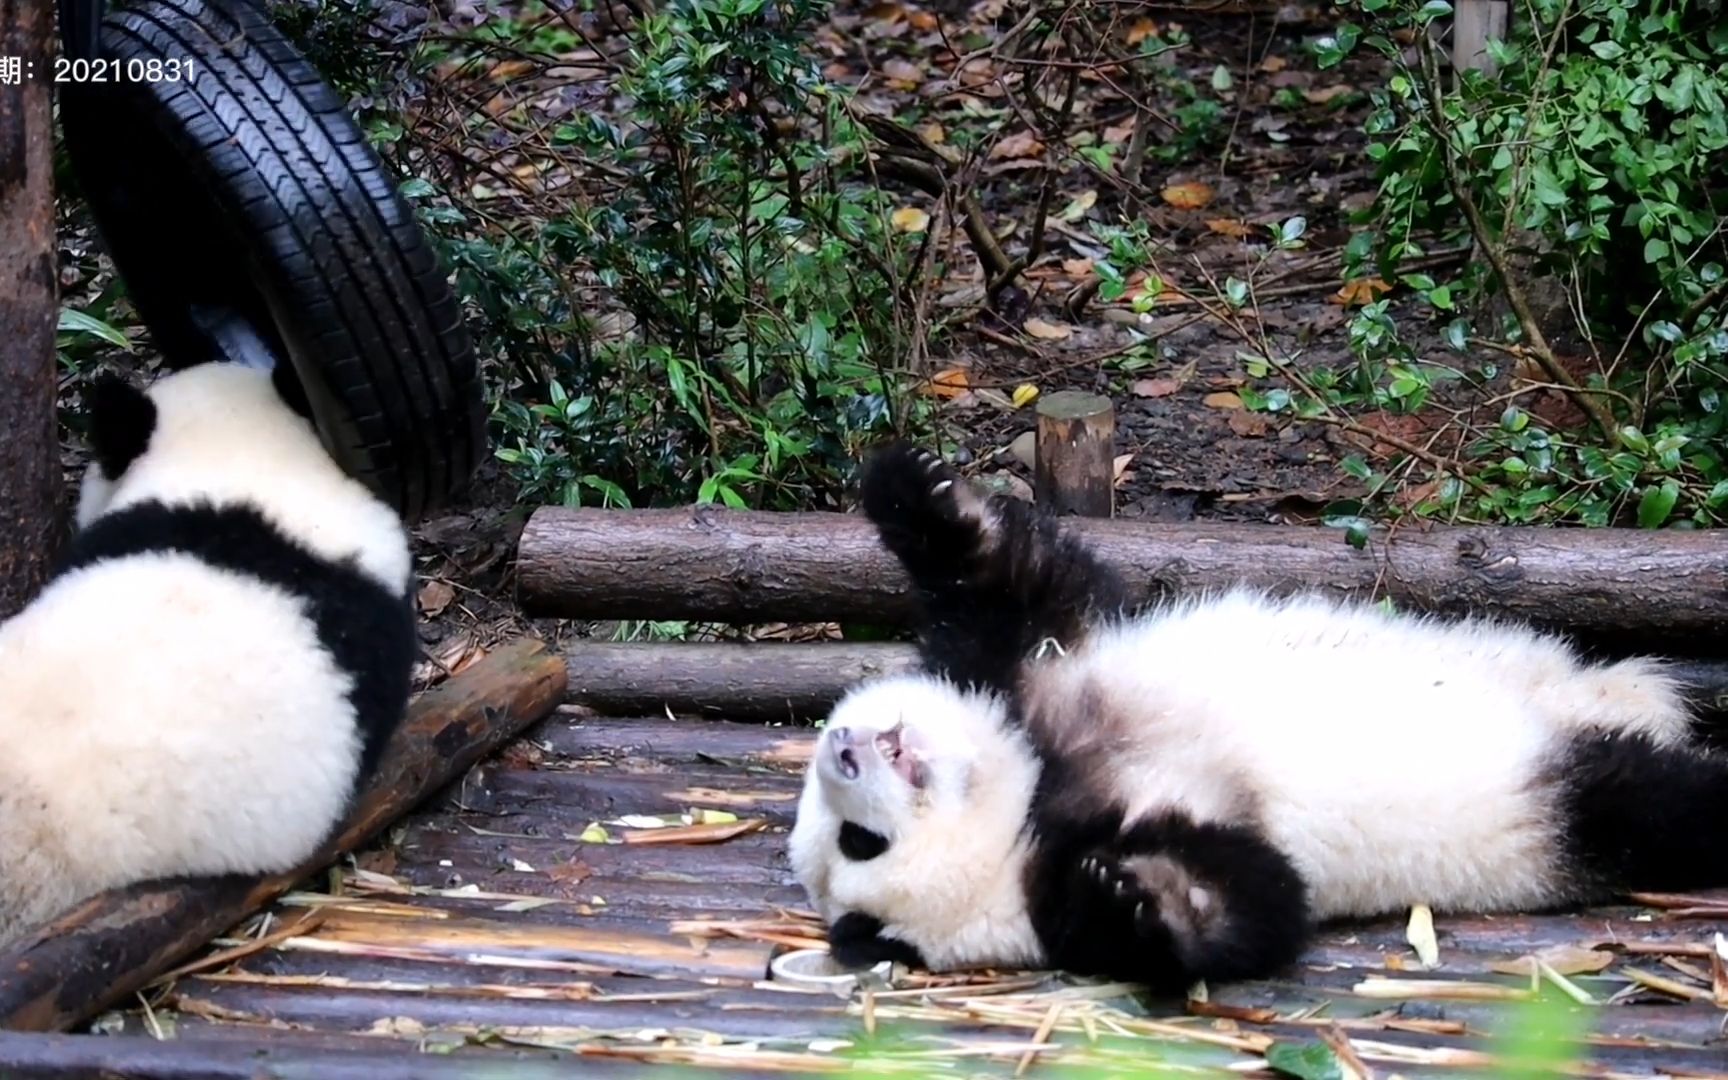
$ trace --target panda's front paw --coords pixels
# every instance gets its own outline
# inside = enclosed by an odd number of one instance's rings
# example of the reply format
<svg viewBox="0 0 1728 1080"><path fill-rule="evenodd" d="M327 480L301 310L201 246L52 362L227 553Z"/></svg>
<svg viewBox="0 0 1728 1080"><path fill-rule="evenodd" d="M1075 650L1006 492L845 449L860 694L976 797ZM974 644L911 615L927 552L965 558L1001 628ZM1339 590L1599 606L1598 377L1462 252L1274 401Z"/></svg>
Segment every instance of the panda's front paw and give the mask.
<svg viewBox="0 0 1728 1080"><path fill-rule="evenodd" d="M931 537L962 531L979 531L987 524L986 499L973 489L963 476L933 451L897 441L874 453L866 469L863 484L863 503L866 514L876 524Z"/></svg>

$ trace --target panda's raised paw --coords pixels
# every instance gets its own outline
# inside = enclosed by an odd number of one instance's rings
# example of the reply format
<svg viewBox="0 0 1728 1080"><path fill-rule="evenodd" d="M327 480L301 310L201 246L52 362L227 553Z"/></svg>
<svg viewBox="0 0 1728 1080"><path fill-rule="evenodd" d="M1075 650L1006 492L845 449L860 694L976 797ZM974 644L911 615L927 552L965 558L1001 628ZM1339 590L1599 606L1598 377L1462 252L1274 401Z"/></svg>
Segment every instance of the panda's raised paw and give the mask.
<svg viewBox="0 0 1728 1080"><path fill-rule="evenodd" d="M933 451L898 441L874 453L865 472L863 484L863 508L874 523L933 539L946 532L940 539L954 540L953 530L972 531L984 526L984 499L958 472Z"/></svg>

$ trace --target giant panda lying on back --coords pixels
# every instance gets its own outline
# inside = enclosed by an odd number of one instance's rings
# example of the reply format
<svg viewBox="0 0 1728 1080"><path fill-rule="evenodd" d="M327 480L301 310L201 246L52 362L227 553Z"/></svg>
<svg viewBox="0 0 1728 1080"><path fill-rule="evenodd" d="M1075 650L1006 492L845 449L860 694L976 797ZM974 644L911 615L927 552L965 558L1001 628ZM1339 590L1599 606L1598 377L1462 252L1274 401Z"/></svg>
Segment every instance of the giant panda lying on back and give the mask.
<svg viewBox="0 0 1728 1080"><path fill-rule="evenodd" d="M862 500L881 537L907 570L924 607L922 670L855 686L832 711L809 768L789 846L794 870L829 927L833 957L847 968L893 959L938 970L987 965L1051 967L1177 989L1194 981L1266 976L1297 958L1317 920L1394 913L1420 902L1451 913L1542 909L1605 897L1622 888L1681 889L1728 885L1728 761L1693 745L1680 688L1654 660L1586 664L1560 639L1482 620L1447 623L1307 597L1280 599L1241 590L1128 616L1123 586L1080 541L1021 501L981 496L935 455L896 444L867 465Z"/></svg>
<svg viewBox="0 0 1728 1080"><path fill-rule="evenodd" d="M286 871L317 853L404 714L417 647L410 599L411 562L406 532L394 511L337 468L308 421L289 408L264 370L211 362L162 378L145 393L111 378L92 389L90 424L94 455L75 512L78 528L63 564L33 604L0 626L0 943L106 888L157 878Z"/></svg>

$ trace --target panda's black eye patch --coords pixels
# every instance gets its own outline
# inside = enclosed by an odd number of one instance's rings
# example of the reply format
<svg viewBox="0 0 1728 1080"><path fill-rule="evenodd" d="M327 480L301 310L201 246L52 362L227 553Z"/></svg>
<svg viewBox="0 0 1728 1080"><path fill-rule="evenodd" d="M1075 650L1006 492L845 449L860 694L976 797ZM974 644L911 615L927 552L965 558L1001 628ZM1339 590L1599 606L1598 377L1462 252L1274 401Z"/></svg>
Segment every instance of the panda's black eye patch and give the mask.
<svg viewBox="0 0 1728 1080"><path fill-rule="evenodd" d="M840 829L838 839L838 846L843 856L854 861L866 861L876 858L888 850L890 841L884 836L850 821L844 821Z"/></svg>

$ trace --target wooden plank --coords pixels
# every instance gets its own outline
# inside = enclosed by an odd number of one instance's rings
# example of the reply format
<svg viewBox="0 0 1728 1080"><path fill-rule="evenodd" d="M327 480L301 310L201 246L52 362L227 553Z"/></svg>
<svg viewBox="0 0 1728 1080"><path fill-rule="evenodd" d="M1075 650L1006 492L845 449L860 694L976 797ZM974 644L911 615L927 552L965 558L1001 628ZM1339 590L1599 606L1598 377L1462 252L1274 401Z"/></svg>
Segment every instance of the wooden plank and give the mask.
<svg viewBox="0 0 1728 1080"><path fill-rule="evenodd" d="M1374 534L1363 551L1348 546L1338 530L1224 523L1171 524L1076 518L1069 525L1121 573L1139 598L1244 584L1278 590L1307 586L1335 595L1388 596L1403 607L1439 613L1487 612L1574 632L1589 641L1694 655L1711 650L1728 616L1728 535L1721 530L1673 530L1435 527ZM544 507L534 512L520 539L518 566L520 600L533 613L584 618L684 618L745 621L904 621L913 614L906 576L861 515L738 511L707 507L625 511Z"/></svg>
<svg viewBox="0 0 1728 1080"><path fill-rule="evenodd" d="M607 974L755 980L767 977L770 947L762 943L731 940L709 940L570 925L525 924L501 917L433 919L391 918L332 908L315 931L303 936L300 946L428 960L445 959L455 964L481 956L504 965Z"/></svg>
<svg viewBox="0 0 1728 1080"><path fill-rule="evenodd" d="M82 1080L94 1076L150 1080L468 1080L482 1074L491 1080L564 1080L574 1075L638 1077L642 1067L628 1062L583 1061L576 1073L568 1055L546 1050L493 1047L483 1052L419 1053L414 1040L318 1036L298 1032L267 1038L257 1029L247 1029L245 1039L212 1037L208 1032L168 1039L143 1036L44 1035L0 1032L0 1074L11 1080ZM740 1071L735 1075L760 1077L773 1074Z"/></svg>
<svg viewBox="0 0 1728 1080"><path fill-rule="evenodd" d="M537 642L522 641L491 654L454 678L420 696L346 825L322 853L298 871L260 880L236 878L186 880L147 884L98 896L0 954L0 1028L54 1030L70 1027L123 998L339 855L356 847L556 706L565 689L563 662Z"/></svg>
<svg viewBox="0 0 1728 1080"><path fill-rule="evenodd" d="M731 811L741 816L760 816L785 824L794 816L800 783L798 777L779 772L750 775L742 783L722 770L692 767L681 768L675 773L644 773L604 767L593 767L576 770L484 770L461 792L461 806L493 815L527 814L535 821L580 826L598 818L614 818L630 814L659 814L681 811L692 807Z"/></svg>
<svg viewBox="0 0 1728 1080"><path fill-rule="evenodd" d="M565 706L534 732L534 745L547 755L565 761L635 757L666 765L717 764L777 768L801 774L814 745L816 734L813 727L736 722L714 719L668 719L663 716L598 715L580 706ZM851 648L887 653L911 662L910 646L870 644ZM657 662L656 650L631 647L636 654L629 663L646 667ZM829 651L825 644L795 647L819 654ZM832 705L831 692L823 688L823 713ZM842 672L831 683L837 692L846 676ZM704 686L704 692L723 692L719 686ZM677 648L705 648L698 643Z"/></svg>

